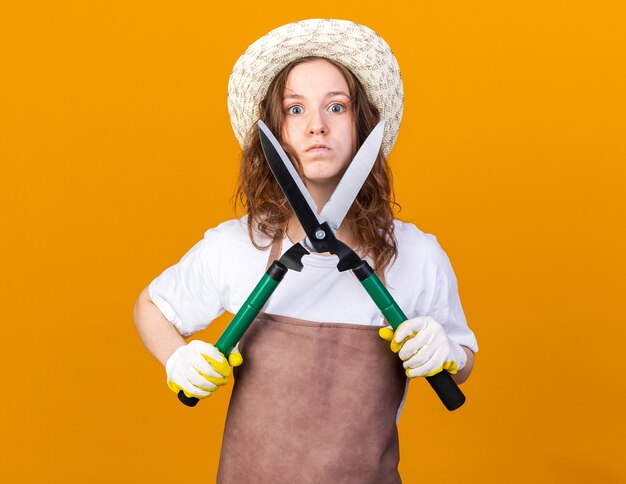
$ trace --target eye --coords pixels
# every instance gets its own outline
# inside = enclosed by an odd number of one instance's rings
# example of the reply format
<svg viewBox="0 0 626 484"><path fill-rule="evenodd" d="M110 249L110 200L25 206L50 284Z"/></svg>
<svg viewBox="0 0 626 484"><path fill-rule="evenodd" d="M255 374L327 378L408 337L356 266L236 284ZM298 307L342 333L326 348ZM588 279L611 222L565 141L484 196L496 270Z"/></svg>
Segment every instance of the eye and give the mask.
<svg viewBox="0 0 626 484"><path fill-rule="evenodd" d="M330 111L334 113L340 113L345 111L347 109L341 104L335 103L330 106Z"/></svg>
<svg viewBox="0 0 626 484"><path fill-rule="evenodd" d="M302 113L303 112L303 108L301 106L297 105L292 105L294 106L290 106L287 110L288 113L294 115L298 115Z"/></svg>

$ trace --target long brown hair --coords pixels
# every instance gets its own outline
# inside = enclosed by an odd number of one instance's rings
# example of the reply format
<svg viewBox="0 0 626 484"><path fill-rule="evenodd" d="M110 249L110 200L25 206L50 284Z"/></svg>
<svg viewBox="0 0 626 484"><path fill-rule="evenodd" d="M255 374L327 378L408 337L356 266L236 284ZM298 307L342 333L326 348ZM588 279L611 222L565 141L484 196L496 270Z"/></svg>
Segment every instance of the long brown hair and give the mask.
<svg viewBox="0 0 626 484"><path fill-rule="evenodd" d="M397 257L397 244L393 230L393 207L400 207L395 201L391 171L381 151L368 177L342 224L352 236L353 249L360 253L361 257L368 256L372 259L375 271L384 280L384 269ZM253 245L259 250L267 247L258 244L254 236L255 231L259 231L274 241L283 237L286 225L293 212L264 159L256 123L248 132L241 159L239 182L235 197L235 204L239 203L248 213L248 232ZM356 137L355 153L381 118L379 111L369 100L363 87L357 78L343 65L330 59L324 59L338 68L346 80L350 93ZM323 59L319 57L303 57L289 64L273 80L264 99L260 104L260 118L277 137L283 145L282 128L285 115L283 108L283 98L288 75L296 65L309 61ZM297 169L301 173L298 162L292 158Z"/></svg>

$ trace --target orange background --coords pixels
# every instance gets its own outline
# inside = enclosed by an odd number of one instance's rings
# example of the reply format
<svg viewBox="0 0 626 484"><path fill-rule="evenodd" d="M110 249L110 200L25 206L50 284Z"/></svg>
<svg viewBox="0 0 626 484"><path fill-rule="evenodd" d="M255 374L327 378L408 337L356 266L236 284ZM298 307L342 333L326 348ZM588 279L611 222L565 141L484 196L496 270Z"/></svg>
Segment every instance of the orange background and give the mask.
<svg viewBox="0 0 626 484"><path fill-rule="evenodd" d="M235 60L251 42L280 24L311 17L348 18L372 27L392 46L402 70L406 95L404 120L390 161L396 177L396 195L403 207L400 217L437 236L456 269L464 310L480 344L475 371L463 388L469 400L459 412L446 412L423 381L413 382L399 428L403 482L608 483L626 481L623 459L626 424L624 377L624 165L626 161L625 10L622 2L419 2L415 7L365 0L312 8L289 1L215 4L207 2L13 2L0 8L0 118L1 198L3 218L1 295L5 316L0 360L2 375L2 437L0 455L3 482L214 482L230 387L192 410L182 406L166 386L164 369L145 351L133 328L133 305L140 291L165 268L173 264L212 226L234 216L231 200L237 173L238 146L231 130L226 105L227 80ZM214 342L229 319L224 317L199 336Z"/></svg>

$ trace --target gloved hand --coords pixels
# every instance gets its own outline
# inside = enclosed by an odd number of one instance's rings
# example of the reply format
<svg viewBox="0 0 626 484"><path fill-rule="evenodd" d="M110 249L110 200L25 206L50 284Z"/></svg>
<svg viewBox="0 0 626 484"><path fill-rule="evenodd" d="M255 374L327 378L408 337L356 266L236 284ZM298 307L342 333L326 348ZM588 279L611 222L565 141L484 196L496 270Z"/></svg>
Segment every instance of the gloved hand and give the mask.
<svg viewBox="0 0 626 484"><path fill-rule="evenodd" d="M237 346L231 351L228 360L223 355L214 345L198 340L194 340L175 350L166 363L167 383L170 389L176 393L182 390L187 397L194 397L201 399L208 397L215 391L228 382L228 378L232 372L229 363L233 366L240 366L243 360Z"/></svg>
<svg viewBox="0 0 626 484"><path fill-rule="evenodd" d="M379 329L379 335L384 339L391 342L390 346L392 351L399 354L409 378L421 376L432 376L444 370L454 375L466 365L467 355L461 346L449 339L443 327L431 317L417 317L406 321L400 324L395 332L390 326Z"/></svg>

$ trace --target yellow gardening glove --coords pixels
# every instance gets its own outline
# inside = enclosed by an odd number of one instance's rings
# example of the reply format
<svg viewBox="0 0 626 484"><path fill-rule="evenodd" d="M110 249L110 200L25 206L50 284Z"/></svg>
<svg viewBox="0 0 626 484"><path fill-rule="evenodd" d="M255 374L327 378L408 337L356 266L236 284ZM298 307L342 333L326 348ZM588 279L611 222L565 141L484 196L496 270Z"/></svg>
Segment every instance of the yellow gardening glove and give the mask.
<svg viewBox="0 0 626 484"><path fill-rule="evenodd" d="M214 345L198 340L193 340L175 351L166 362L167 383L170 389L176 393L182 390L186 396L201 399L211 396L217 390L228 382L228 378L232 372L230 365L239 366L244 361L237 346L231 351L228 360Z"/></svg>
<svg viewBox="0 0 626 484"><path fill-rule="evenodd" d="M443 327L431 317L418 317L406 321L399 325L395 332L390 326L379 329L379 336L389 342L392 352L398 353L409 378L421 376L432 376L444 370L452 374L456 373L466 365L467 355L461 346L449 339Z"/></svg>

